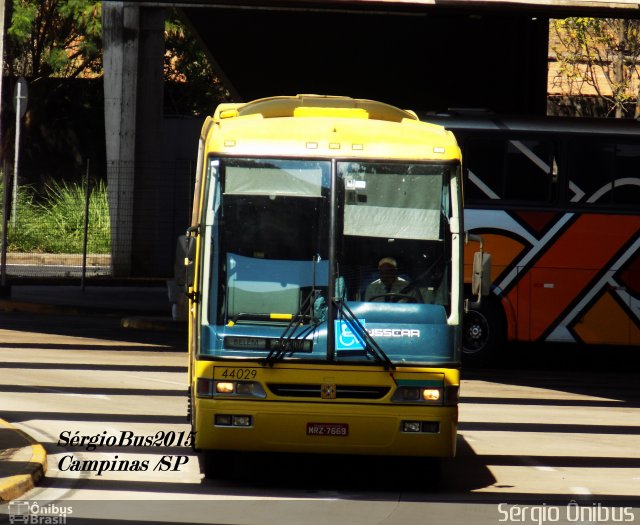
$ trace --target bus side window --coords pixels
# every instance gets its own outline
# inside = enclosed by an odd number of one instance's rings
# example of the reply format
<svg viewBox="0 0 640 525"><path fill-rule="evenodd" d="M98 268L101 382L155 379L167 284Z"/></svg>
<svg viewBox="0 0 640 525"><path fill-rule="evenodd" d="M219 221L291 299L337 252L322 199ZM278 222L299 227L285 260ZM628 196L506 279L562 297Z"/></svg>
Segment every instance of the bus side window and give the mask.
<svg viewBox="0 0 640 525"><path fill-rule="evenodd" d="M509 200L543 203L549 203L555 196L555 174L552 142L544 140L527 139L523 140L509 140L507 145L506 154L507 167L506 172L505 198Z"/></svg>
<svg viewBox="0 0 640 525"><path fill-rule="evenodd" d="M633 206L637 211L640 207L640 144L618 143L616 150L616 162L614 178L613 197L614 204L629 206Z"/></svg>
<svg viewBox="0 0 640 525"><path fill-rule="evenodd" d="M471 137L466 143L463 157L465 168L465 197L469 202L482 203L503 198L503 182L504 176L505 144L503 140L489 139Z"/></svg>
<svg viewBox="0 0 640 525"><path fill-rule="evenodd" d="M555 198L557 174L557 167L554 161L554 144L548 140L510 138L473 138L468 142L464 157L467 177L465 191L469 202L485 202L500 199L523 202L540 203L548 203Z"/></svg>
<svg viewBox="0 0 640 525"><path fill-rule="evenodd" d="M569 147L569 172L568 176L569 180L567 199L571 202L577 204L610 204L612 196L612 176L615 164L615 146L614 142L594 139L573 139Z"/></svg>

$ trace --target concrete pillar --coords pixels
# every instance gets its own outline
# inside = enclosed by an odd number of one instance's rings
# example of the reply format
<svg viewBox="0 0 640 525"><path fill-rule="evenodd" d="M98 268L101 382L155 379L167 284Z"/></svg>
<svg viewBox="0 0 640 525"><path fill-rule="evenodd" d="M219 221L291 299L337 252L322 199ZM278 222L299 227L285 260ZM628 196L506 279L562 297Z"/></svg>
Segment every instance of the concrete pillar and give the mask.
<svg viewBox="0 0 640 525"><path fill-rule="evenodd" d="M103 37L104 95L107 170L111 228L112 272L115 277L128 277L131 273L134 181L137 87L139 8L126 2L104 2L102 9Z"/></svg>
<svg viewBox="0 0 640 525"><path fill-rule="evenodd" d="M163 262L154 252L162 251L156 242L158 226L154 221L162 211L156 204L153 167L162 164L163 70L164 44L164 8L141 8L135 2L103 2L102 9L106 150L111 228L112 258L112 272L115 277L143 276L148 277L166 275L165 269L160 267ZM167 257L172 261L170 252Z"/></svg>
<svg viewBox="0 0 640 525"><path fill-rule="evenodd" d="M163 277L171 274L173 268L175 236L168 237L168 232L174 232L171 222L173 209L172 160L168 158L163 146L163 116L164 56L165 52L164 33L165 14L164 9L152 8L140 8L138 56L138 71L136 112L137 116L135 184L133 223L132 275L138 277Z"/></svg>

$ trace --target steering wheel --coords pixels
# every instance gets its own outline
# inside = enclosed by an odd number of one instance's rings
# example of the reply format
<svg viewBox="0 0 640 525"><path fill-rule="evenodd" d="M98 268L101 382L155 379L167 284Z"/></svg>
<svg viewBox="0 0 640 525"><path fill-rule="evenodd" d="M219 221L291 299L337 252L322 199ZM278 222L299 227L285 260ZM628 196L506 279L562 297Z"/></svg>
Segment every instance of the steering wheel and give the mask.
<svg viewBox="0 0 640 525"><path fill-rule="evenodd" d="M417 303L418 299L414 296L409 294L388 292L390 293L386 293L373 296L368 299L369 301L373 301L379 298L389 299L389 302L397 303L405 299L412 303Z"/></svg>

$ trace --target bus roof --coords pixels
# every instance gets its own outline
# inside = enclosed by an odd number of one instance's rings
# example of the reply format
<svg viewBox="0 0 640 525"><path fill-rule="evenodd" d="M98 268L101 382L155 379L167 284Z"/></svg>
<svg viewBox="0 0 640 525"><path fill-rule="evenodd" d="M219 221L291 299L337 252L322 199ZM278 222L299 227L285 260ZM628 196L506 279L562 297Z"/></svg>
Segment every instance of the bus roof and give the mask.
<svg viewBox="0 0 640 525"><path fill-rule="evenodd" d="M366 112L368 119L400 122L406 118L419 120L414 112L400 109L394 106L377 101L339 96L311 95L298 95L296 96L279 96L260 99L245 103L235 104L221 104L216 110L214 118L227 118L233 116L243 116L259 114L265 118L288 117L303 115L310 116L315 115L333 115L337 116L362 115Z"/></svg>
<svg viewBox="0 0 640 525"><path fill-rule="evenodd" d="M458 160L460 153L455 137L441 126L420 121L414 113L377 101L334 96L299 95L265 98L246 103L219 105L212 119L208 119L202 131L207 135L207 147L209 151L232 155L253 155L323 157L358 157L406 160Z"/></svg>
<svg viewBox="0 0 640 525"><path fill-rule="evenodd" d="M637 136L640 132L640 122L633 119L594 118L574 117L518 116L502 115L486 110L454 110L449 112L420 114L421 120L437 124L453 131L485 131L496 132L505 131L566 134L633 135Z"/></svg>

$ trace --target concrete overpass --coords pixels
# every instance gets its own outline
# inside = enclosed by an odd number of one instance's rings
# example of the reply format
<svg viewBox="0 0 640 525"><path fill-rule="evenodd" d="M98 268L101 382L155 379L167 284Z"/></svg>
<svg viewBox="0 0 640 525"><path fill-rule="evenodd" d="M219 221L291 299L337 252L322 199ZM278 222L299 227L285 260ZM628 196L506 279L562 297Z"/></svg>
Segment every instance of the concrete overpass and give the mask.
<svg viewBox="0 0 640 525"><path fill-rule="evenodd" d="M187 208L182 212L173 191L159 188L159 181L172 178L166 168L176 157L193 154L179 152L166 139L167 124L162 116L162 76L164 9L169 6L180 8L239 101L280 94L319 93L378 99L403 107L419 110L438 110L453 107L483 107L509 113L544 114L546 105L548 19L582 15L629 18L640 18L639 1L569 0L377 0L287 0L206 1L176 0L175 1L103 2L105 85L105 110L112 229L113 267L115 276L166 276L171 274L176 231L186 227ZM186 128L183 137L194 137L186 147L195 154L197 125Z"/></svg>

